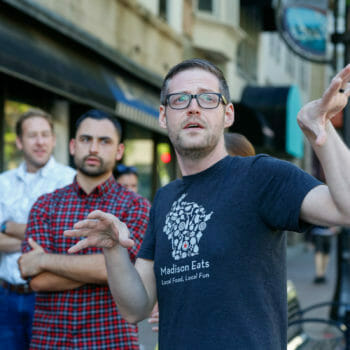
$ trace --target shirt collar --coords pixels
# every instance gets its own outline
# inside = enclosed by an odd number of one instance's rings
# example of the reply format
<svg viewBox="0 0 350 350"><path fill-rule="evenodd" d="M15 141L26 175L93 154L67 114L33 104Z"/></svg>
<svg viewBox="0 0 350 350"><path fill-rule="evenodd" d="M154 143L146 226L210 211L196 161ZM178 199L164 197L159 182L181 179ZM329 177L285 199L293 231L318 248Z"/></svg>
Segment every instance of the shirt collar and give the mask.
<svg viewBox="0 0 350 350"><path fill-rule="evenodd" d="M53 156L51 156L48 162L43 167L38 170L35 174L39 176L46 177L50 175L51 175L51 171L55 166L56 162ZM24 179L27 173L28 173L27 168L26 162L24 160L19 166L17 169L17 175L22 179Z"/></svg>
<svg viewBox="0 0 350 350"><path fill-rule="evenodd" d="M83 198L88 197L100 197L104 195L105 193L109 192L112 187L116 184L116 180L112 174L105 182L97 186L90 194L86 194L86 193L81 187L77 181L77 177L74 178L73 183L73 188L79 196Z"/></svg>

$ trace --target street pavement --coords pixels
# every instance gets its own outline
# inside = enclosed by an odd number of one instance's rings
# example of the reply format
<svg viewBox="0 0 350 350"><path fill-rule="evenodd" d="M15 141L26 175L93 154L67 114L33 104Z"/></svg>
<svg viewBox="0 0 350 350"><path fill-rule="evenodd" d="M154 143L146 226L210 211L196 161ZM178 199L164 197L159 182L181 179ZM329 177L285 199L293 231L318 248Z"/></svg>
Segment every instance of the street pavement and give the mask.
<svg viewBox="0 0 350 350"><path fill-rule="evenodd" d="M334 293L336 280L336 237L332 237L332 246L329 263L326 275L327 280L325 284L314 284L313 280L315 276L314 253L313 248L307 248L307 245L303 243L298 244L292 247L287 248L287 278L293 282L302 308L304 308L317 303L323 302L332 301ZM327 310L319 310L321 314L313 316L325 317L328 318Z"/></svg>
<svg viewBox="0 0 350 350"><path fill-rule="evenodd" d="M330 256L330 260L326 275L327 282L324 284L314 284L313 280L315 276L314 253L313 249L307 249L305 244L300 244L294 247L288 248L287 259L287 278L293 282L295 286L297 295L300 302L301 310L319 303L330 302L333 300L337 275L336 270L337 266L336 245L336 237L332 237L332 247ZM304 330L310 340L304 349L313 350L333 350L344 349L344 341L341 333L338 328L323 323L309 322L302 325ZM330 310L330 306L318 308L303 315L303 318L319 318L329 320Z"/></svg>
<svg viewBox="0 0 350 350"><path fill-rule="evenodd" d="M147 322L149 321L145 320L138 324L139 330L140 350L154 350L157 343L157 333L153 332L151 328L153 327Z"/></svg>
<svg viewBox="0 0 350 350"><path fill-rule="evenodd" d="M327 284L314 284L313 280L315 276L314 257L314 253L313 249L308 248L304 243L300 243L294 246L287 248L287 278L293 282L302 308L321 302L331 301L333 297L336 278L336 243L335 239L332 239L332 249L327 274ZM145 320L139 324L140 345L141 344L140 350L154 350L157 339L157 334L152 332L150 324ZM322 308L307 315L310 317L328 318L328 309Z"/></svg>

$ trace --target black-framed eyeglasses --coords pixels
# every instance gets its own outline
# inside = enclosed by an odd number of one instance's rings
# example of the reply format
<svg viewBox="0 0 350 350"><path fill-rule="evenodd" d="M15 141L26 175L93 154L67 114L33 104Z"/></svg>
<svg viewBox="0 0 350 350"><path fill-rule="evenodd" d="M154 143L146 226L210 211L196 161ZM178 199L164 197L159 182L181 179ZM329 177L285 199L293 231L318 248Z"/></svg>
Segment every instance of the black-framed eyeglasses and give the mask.
<svg viewBox="0 0 350 350"><path fill-rule="evenodd" d="M222 101L226 106L227 102L225 98L221 93L208 92L208 93L193 94L181 93L174 93L166 95L166 103L170 108L175 109L186 109L190 104L193 98L195 98L199 106L204 109L214 109L218 107L221 101Z"/></svg>

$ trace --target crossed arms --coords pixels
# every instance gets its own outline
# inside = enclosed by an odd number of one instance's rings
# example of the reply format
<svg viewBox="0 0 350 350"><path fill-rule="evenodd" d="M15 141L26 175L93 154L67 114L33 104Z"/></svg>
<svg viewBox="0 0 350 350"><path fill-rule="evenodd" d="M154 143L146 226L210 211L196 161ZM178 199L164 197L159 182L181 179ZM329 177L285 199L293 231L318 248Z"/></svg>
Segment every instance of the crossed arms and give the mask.
<svg viewBox="0 0 350 350"><path fill-rule="evenodd" d="M40 198L34 205L31 210L26 233L26 237L28 241L24 248L25 253L19 258L19 266L23 278L32 277L30 284L34 291L63 291L77 288L85 284L107 284L107 273L105 259L104 255L98 250L90 250L88 254L71 255L67 254L66 249L67 243L62 231L59 229L62 219L56 215L55 209L55 200L49 195ZM142 238L147 226L148 220L149 202L141 197L129 201L123 210L115 209L110 210L117 210L118 215L122 215L130 230L134 241L127 252L128 258L134 260L141 243Z"/></svg>
<svg viewBox="0 0 350 350"><path fill-rule="evenodd" d="M100 284L107 284L107 275L104 258L103 254L83 255L78 255L72 256L60 254L50 254L45 252L43 248L32 239L30 237L28 242L32 249L31 251L22 255L18 261L21 274L23 278L32 277L30 284L34 291L63 291L77 288L87 283Z"/></svg>
<svg viewBox="0 0 350 350"><path fill-rule="evenodd" d="M21 250L21 245L24 238L26 226L26 224L19 223L12 221L7 221L6 224L6 232L1 232L0 235L0 252L4 252L8 253L17 252Z"/></svg>

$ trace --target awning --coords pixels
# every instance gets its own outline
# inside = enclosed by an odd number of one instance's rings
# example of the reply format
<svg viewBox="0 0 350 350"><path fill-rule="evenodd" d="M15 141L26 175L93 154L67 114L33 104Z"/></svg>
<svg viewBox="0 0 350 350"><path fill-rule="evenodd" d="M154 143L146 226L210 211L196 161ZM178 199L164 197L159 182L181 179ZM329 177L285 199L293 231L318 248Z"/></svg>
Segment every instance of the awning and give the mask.
<svg viewBox="0 0 350 350"><path fill-rule="evenodd" d="M252 144L256 147L259 147L263 149L268 149L272 148L273 142L274 134L263 114L257 111L241 102L233 102L234 107L235 119L234 124L230 127L230 131L235 132L242 134L247 137Z"/></svg>
<svg viewBox="0 0 350 350"><path fill-rule="evenodd" d="M149 85L109 64L102 62L101 58L90 51L69 40L63 42L62 37L49 28L45 31L32 23L15 18L0 12L0 72L27 82L82 104L90 105L91 107L103 109L116 114L120 117L161 133L166 133L159 126L157 121L159 100L159 90Z"/></svg>
<svg viewBox="0 0 350 350"><path fill-rule="evenodd" d="M159 131L165 134L166 133L164 129L160 129L158 122L159 95L150 92L133 81L111 73L106 73L105 78L106 80L115 100L119 102L116 105L116 113L123 116L130 121L140 124L148 128Z"/></svg>
<svg viewBox="0 0 350 350"><path fill-rule="evenodd" d="M274 131L273 148L277 151L286 152L291 155L298 158L303 157L303 135L301 130L297 123L297 114L301 107L301 101L298 87L293 85L284 87L265 87L247 86L244 90L242 95L241 102L257 112L262 114L268 125Z"/></svg>

